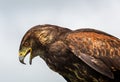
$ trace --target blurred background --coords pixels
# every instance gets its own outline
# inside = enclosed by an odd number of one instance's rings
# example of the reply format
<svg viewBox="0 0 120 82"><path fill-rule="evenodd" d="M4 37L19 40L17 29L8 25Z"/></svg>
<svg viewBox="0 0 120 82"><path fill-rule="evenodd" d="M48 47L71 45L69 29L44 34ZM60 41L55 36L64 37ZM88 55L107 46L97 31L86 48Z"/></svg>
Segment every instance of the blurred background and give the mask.
<svg viewBox="0 0 120 82"><path fill-rule="evenodd" d="M0 82L66 82L60 75L54 72L49 69L44 61L38 57L36 57L33 61L32 65L28 64L29 59L29 55L25 60L26 64L28 65L23 65L19 62L18 57L18 51L21 40L26 31L32 27L36 25L43 24L50 24L57 25L69 28L75 30L73 29L86 28L93 28L101 30L120 38L120 0L0 0L0 78Z"/></svg>

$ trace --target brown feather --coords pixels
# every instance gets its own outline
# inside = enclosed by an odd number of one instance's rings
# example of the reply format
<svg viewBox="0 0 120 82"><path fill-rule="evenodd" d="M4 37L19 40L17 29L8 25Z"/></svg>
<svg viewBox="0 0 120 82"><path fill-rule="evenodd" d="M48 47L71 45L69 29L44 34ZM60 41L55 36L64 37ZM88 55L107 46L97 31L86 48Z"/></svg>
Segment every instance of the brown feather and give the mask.
<svg viewBox="0 0 120 82"><path fill-rule="evenodd" d="M119 82L120 80L120 40L117 38L111 35L101 31L93 29L79 29L75 31L73 31L69 29L53 25L47 25L49 24L45 25L39 25L32 28L26 33L21 42L20 49L21 52L26 50L27 49L31 48L32 57L30 58L33 58L39 55L40 57L44 59L48 66L53 70L57 72L64 77L67 81L68 82ZM30 43L31 44L28 48L23 45L26 41ZM20 61L23 62L23 59Z"/></svg>
<svg viewBox="0 0 120 82"><path fill-rule="evenodd" d="M81 58L83 53L84 54L86 55L86 59L89 55L89 57L93 57L93 58L97 59L97 63L99 59L99 61L101 61L109 68L113 71L114 70L119 70L120 68L120 61L117 59L120 59L120 40L117 38L103 32L95 30L86 29L82 30L84 29L80 30L78 30L73 32L69 34L68 35L66 39L67 41L67 43L71 50L75 55L79 57L85 62L91 67L95 69L100 72L101 71L106 68L103 66L104 67L100 70L99 68L97 68L89 63L91 62L87 60L86 60L82 58ZM107 69L106 70L107 72Z"/></svg>

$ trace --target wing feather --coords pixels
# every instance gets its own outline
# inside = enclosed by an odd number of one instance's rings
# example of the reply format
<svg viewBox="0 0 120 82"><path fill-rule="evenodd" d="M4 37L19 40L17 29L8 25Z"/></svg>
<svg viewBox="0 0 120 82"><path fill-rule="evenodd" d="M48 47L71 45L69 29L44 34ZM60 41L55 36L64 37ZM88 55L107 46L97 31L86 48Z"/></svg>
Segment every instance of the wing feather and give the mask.
<svg viewBox="0 0 120 82"><path fill-rule="evenodd" d="M120 70L120 40L117 38L106 33L100 31L94 30L84 29L84 30L80 31L82 30L73 31L73 32L68 34L66 37L66 42L68 43L66 43L69 47L72 52L84 62L89 66L100 73L110 78L114 78L112 71L116 70Z"/></svg>

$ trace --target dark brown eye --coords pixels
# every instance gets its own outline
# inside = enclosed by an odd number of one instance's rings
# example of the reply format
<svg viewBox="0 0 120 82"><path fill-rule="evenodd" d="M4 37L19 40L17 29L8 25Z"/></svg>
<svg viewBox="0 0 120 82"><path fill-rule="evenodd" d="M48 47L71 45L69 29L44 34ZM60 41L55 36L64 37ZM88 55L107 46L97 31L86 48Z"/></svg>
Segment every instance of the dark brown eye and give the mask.
<svg viewBox="0 0 120 82"><path fill-rule="evenodd" d="M28 47L30 45L27 41L26 43L25 41L24 46Z"/></svg>

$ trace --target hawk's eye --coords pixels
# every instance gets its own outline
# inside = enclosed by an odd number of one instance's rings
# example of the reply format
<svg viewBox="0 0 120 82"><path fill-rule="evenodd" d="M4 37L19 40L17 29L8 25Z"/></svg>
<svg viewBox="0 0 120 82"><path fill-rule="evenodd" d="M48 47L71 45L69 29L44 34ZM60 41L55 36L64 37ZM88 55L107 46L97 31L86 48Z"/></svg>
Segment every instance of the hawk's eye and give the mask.
<svg viewBox="0 0 120 82"><path fill-rule="evenodd" d="M28 47L30 45L27 41L26 43L25 41L24 46Z"/></svg>

